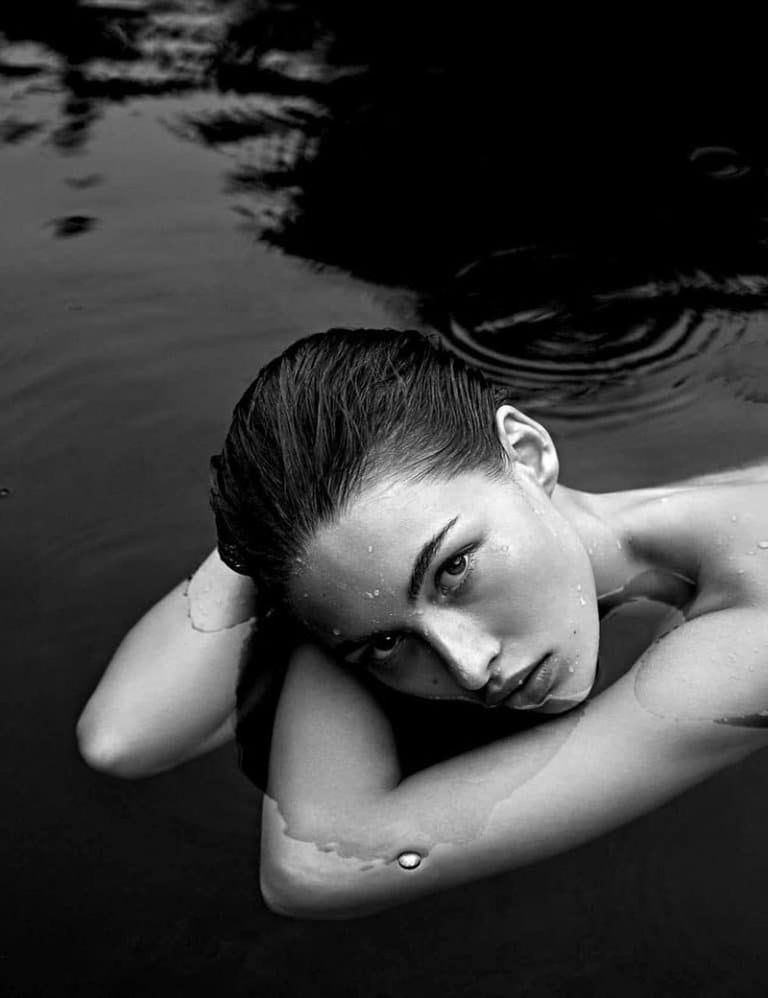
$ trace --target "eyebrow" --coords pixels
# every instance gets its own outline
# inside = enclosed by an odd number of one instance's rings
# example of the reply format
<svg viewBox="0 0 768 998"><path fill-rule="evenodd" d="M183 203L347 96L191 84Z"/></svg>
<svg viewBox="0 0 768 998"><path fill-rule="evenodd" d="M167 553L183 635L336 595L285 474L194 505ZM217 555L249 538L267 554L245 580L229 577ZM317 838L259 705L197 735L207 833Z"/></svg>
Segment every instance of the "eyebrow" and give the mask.
<svg viewBox="0 0 768 998"><path fill-rule="evenodd" d="M415 560L408 586L408 601L412 603L417 599L427 573L445 538L457 521L458 515L451 520L423 546Z"/></svg>
<svg viewBox="0 0 768 998"><path fill-rule="evenodd" d="M422 547L415 559L408 585L408 600L411 604L417 599L427 573L444 540L460 517L456 516L452 519ZM366 644L380 632L376 632L365 636L349 639L336 645L333 650L342 656Z"/></svg>

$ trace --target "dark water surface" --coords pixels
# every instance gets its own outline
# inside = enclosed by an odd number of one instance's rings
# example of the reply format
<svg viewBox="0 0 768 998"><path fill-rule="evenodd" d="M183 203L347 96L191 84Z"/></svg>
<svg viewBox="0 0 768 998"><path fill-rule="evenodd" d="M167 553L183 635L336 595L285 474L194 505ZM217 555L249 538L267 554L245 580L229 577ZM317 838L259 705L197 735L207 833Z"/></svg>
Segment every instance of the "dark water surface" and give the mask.
<svg viewBox="0 0 768 998"><path fill-rule="evenodd" d="M555 429L567 484L599 490L656 483L764 458L768 452L768 318L763 250L763 167L750 48L753 27L730 8L711 23L661 20L651 7L629 25L601 14L551 27L552 10L525 17L505 39L485 7L469 27L424 5L418 18L401 5L291 4L131 3L8 3L0 14L0 374L3 398L0 469L3 625L3 831L6 879L0 965L11 995L309 994L351 995L756 995L766 993L768 762L757 756L632 826L548 863L355 923L294 923L269 914L254 889L260 796L239 773L231 748L144 783L121 783L93 774L78 760L73 737L75 719L122 633L146 608L190 570L214 543L206 496L208 455L220 446L232 405L261 364L300 334L332 325L432 325L493 374L514 382L522 402Z"/></svg>

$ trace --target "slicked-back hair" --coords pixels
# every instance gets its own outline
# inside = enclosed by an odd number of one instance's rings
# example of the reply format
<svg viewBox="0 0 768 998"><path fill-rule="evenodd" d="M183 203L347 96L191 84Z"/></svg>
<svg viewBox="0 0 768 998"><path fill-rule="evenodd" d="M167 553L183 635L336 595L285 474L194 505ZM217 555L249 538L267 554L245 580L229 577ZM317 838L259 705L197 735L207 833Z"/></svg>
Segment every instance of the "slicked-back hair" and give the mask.
<svg viewBox="0 0 768 998"><path fill-rule="evenodd" d="M495 478L507 470L507 457L495 429L495 412L509 394L430 337L414 331L383 329L333 329L300 339L262 369L236 405L222 452L211 459L211 503L216 519L220 557L233 569L254 579L262 599L275 606L285 606L290 576L317 529L338 519L349 502L369 484L388 475L403 475L409 480L444 477L479 468Z"/></svg>

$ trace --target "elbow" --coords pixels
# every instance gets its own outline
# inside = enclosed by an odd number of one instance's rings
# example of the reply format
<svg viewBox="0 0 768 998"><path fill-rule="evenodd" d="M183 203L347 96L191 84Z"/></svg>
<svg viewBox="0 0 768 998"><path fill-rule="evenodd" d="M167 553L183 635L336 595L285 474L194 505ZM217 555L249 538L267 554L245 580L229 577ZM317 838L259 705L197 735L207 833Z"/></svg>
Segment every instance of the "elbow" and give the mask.
<svg viewBox="0 0 768 998"><path fill-rule="evenodd" d="M306 826L301 837L290 832L275 800L266 794L263 805L260 868L260 889L265 905L273 914L294 919L335 920L358 918L370 915L399 902L403 893L403 882L384 854L369 862L337 850L337 843L329 841L331 832L315 830L315 834L309 834ZM298 824L312 826L311 811Z"/></svg>
<svg viewBox="0 0 768 998"><path fill-rule="evenodd" d="M285 856L277 857L262 851L260 870L260 891L266 907L275 915L294 919L335 920L354 918L368 913L354 889L350 891L350 885L343 876L334 876L305 862L293 863Z"/></svg>
<svg viewBox="0 0 768 998"><path fill-rule="evenodd" d="M384 876L383 882L374 875L374 884L353 860L352 865L359 868L354 873L346 863L332 870L326 866L326 860L333 865L332 853L326 853L316 862L307 862L304 856L297 863L287 856L277 857L262 849L260 872L260 890L265 905L275 915L294 919L335 920L355 919L375 914L399 902L397 885L387 876L386 869L380 868L379 873Z"/></svg>
<svg viewBox="0 0 768 998"><path fill-rule="evenodd" d="M327 896L322 884L285 866L262 858L259 881L262 898L266 906L273 914L284 917L298 919L318 919L334 917L329 908ZM337 913L335 917L344 917Z"/></svg>
<svg viewBox="0 0 768 998"><path fill-rule="evenodd" d="M274 870L267 874L262 863L259 879L260 892L265 905L270 912L279 916L296 918L301 917L300 910L295 893L295 888L291 887L287 882L276 876Z"/></svg>
<svg viewBox="0 0 768 998"><path fill-rule="evenodd" d="M283 820L275 801L265 795L263 806L259 874L259 887L265 905L273 914L290 918L328 918L328 871L319 869L318 858L324 855L327 863L329 854L319 853L313 843L300 840L287 835Z"/></svg>
<svg viewBox="0 0 768 998"><path fill-rule="evenodd" d="M79 720L76 727L76 736L79 753L88 766L98 772L122 779L137 779L151 775L158 770L148 767L146 761L120 737L119 732L108 727L95 724L84 714Z"/></svg>

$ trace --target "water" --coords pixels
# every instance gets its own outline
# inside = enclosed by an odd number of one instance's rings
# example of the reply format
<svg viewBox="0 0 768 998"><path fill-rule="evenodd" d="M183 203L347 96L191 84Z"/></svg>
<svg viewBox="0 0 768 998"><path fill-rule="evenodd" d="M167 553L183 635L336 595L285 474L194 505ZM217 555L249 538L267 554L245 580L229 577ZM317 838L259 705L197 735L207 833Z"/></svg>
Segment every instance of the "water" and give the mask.
<svg viewBox="0 0 768 998"><path fill-rule="evenodd" d="M240 776L230 749L144 783L115 783L87 771L74 750L73 723L119 637L139 614L194 567L214 543L206 495L208 455L219 447L233 403L260 365L303 332L340 325L431 324L493 374L513 381L519 398L556 430L566 483L598 490L653 484L766 457L768 366L757 184L761 177L751 84L741 68L749 32L736 19L659 25L646 10L635 45L600 46L574 17L557 32L525 14L515 60L488 18L466 27L444 12L399 30L403 7L328 7L324 32L298 8L200 3L62 3L6 4L0 16L0 295L3 422L0 482L5 638L3 780L8 860L2 959L15 994L115 995L196 993L305 995L321 984L330 994L510 994L669 994L759 993L764 972L765 761L755 757L626 829L556 860L351 925L289 923L268 914L255 894L259 794ZM665 71L652 79L632 69L648 45ZM534 72L543 51L548 73Z"/></svg>

